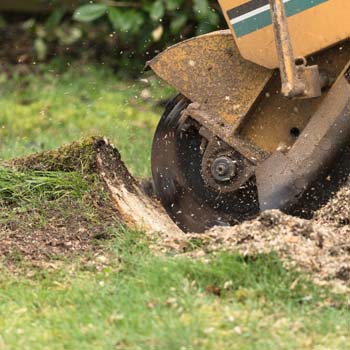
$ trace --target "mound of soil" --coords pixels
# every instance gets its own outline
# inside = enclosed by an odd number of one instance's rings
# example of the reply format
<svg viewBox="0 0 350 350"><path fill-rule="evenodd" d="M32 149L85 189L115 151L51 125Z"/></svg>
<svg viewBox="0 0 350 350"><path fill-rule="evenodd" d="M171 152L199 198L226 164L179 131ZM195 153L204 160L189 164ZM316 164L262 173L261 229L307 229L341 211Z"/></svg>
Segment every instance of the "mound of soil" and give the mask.
<svg viewBox="0 0 350 350"><path fill-rule="evenodd" d="M22 171L45 171L80 172L85 179L91 183L92 189L87 192L82 203L68 197L53 202L43 203L38 207L31 208L27 206L13 204L0 208L0 256L6 265L23 260L35 265L54 260L82 254L86 252L98 252L101 248L99 240L109 237L111 230L119 228L121 223L132 229L142 229L148 232L169 232L169 236L173 234L181 234L179 230L167 216L157 202L145 195L142 188L130 174L121 159L119 152L104 138L93 137L64 146L57 150L40 153L23 158L14 160L3 165Z"/></svg>
<svg viewBox="0 0 350 350"><path fill-rule="evenodd" d="M142 228L147 232L164 232L168 231L178 235L181 232L173 222L172 222L158 202L146 194L143 188L133 177L129 172L122 160L119 152L109 141L103 138L95 137L91 137L78 142L71 143L56 150L35 154L25 158L17 159L11 162L11 166L17 169L22 170L59 171L80 171L83 175L92 174L96 174L102 182L104 186L104 190L110 197L110 202L113 206L120 221L132 229L136 229Z"/></svg>

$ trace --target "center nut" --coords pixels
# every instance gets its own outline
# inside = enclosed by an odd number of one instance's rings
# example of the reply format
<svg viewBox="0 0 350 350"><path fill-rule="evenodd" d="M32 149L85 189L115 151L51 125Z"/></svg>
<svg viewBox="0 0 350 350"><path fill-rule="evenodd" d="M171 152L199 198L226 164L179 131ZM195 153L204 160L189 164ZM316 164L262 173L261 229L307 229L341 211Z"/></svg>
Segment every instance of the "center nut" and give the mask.
<svg viewBox="0 0 350 350"><path fill-rule="evenodd" d="M212 175L216 181L222 182L226 182L229 181L236 175L237 167L235 163L231 158L223 156L218 158L214 160L211 166L211 171Z"/></svg>

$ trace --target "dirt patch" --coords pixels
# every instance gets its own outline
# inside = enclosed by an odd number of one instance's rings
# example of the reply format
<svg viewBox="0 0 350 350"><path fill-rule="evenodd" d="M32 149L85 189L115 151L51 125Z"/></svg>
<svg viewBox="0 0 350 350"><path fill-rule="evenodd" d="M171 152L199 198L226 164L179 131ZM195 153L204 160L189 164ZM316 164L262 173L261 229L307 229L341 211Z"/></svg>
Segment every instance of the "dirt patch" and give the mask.
<svg viewBox="0 0 350 350"><path fill-rule="evenodd" d="M95 175L98 174L96 161L96 157L99 144L105 142L101 139L93 137L64 146L57 150L36 154L9 162L3 163L4 166L13 168L19 171L28 172L79 172L91 188L84 193L79 199L64 195L41 203L36 201L26 201L19 203L5 203L0 209L0 252L1 260L7 265L24 261L35 265L39 265L44 262L75 256L101 249L100 240L109 236L111 228L116 226L118 222L114 209L105 193L105 188Z"/></svg>
<svg viewBox="0 0 350 350"><path fill-rule="evenodd" d="M85 206L80 203L77 204L69 200L63 200L50 205L46 205L23 212L23 210L13 207L11 215L5 219L6 209L3 208L1 213L2 221L0 228L0 255L5 265L10 265L25 261L35 266L50 261L60 260L90 252L99 252L102 248L100 242L110 236L110 229L117 224L113 210L103 203L103 207L97 208L90 203Z"/></svg>

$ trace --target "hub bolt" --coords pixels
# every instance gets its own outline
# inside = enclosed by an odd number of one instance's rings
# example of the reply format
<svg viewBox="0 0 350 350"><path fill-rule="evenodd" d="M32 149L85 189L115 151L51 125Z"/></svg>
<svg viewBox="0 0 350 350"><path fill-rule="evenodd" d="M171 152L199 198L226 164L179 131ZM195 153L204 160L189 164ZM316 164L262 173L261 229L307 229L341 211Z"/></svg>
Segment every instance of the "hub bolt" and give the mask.
<svg viewBox="0 0 350 350"><path fill-rule="evenodd" d="M213 161L211 168L211 172L215 180L221 182L226 182L232 179L236 174L237 167L235 163L231 158L223 156L218 158Z"/></svg>

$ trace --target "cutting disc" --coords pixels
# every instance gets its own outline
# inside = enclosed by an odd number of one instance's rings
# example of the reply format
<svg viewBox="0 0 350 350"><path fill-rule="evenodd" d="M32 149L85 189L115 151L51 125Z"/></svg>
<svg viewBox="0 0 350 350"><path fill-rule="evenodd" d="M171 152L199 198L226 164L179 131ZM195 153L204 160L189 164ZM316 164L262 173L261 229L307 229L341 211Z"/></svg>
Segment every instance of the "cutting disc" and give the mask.
<svg viewBox="0 0 350 350"><path fill-rule="evenodd" d="M168 104L165 112L160 121L154 137L152 152L152 171L155 190L157 196L172 219L184 232L203 232L211 227L218 225L231 225L256 216L259 210L256 185L254 179L250 180L236 191L232 192L222 191L218 188L210 187L204 179L202 174L203 146L203 138L199 133L200 126L195 123L189 124L181 119L182 112L190 102L182 96L179 96Z"/></svg>

